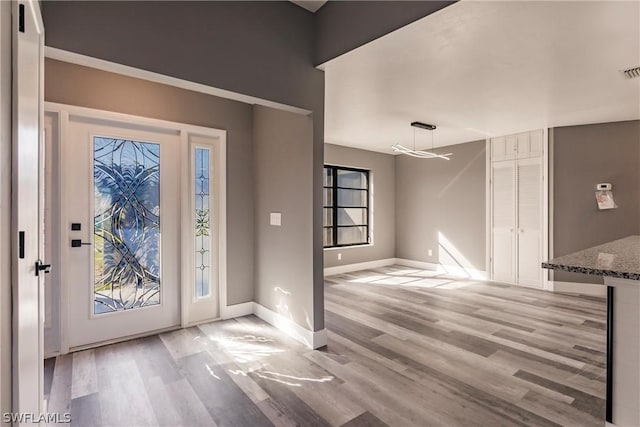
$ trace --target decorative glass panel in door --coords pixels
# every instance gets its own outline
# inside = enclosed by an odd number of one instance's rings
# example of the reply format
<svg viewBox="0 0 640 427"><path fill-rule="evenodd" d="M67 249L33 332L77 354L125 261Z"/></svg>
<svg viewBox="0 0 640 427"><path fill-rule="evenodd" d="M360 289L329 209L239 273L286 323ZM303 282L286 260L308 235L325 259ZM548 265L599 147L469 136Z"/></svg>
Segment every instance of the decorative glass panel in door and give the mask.
<svg viewBox="0 0 640 427"><path fill-rule="evenodd" d="M94 137L93 157L94 193L94 314L121 311L160 304L161 291L160 260L160 144L102 137Z"/></svg>
<svg viewBox="0 0 640 427"><path fill-rule="evenodd" d="M210 148L195 147L194 152L194 186L195 190L194 201L195 269L195 294L196 298L208 297L210 294L211 254L210 237L211 239L210 178L210 158L209 160Z"/></svg>

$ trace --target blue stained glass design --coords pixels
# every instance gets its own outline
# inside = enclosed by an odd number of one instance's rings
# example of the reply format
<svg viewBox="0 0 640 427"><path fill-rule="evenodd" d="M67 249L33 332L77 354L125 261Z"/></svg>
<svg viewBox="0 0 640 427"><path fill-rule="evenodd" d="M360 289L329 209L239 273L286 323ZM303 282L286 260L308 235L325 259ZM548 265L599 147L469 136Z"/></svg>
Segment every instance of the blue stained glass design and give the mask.
<svg viewBox="0 0 640 427"><path fill-rule="evenodd" d="M211 253L210 250L210 231L211 227L210 210L210 160L209 158L210 150L205 148L195 148L194 171L195 204L194 208L195 240L195 289L196 297L204 297L210 295L210 285L209 280L211 267L210 262Z"/></svg>
<svg viewBox="0 0 640 427"><path fill-rule="evenodd" d="M94 270L95 274L94 291L94 314L100 314L160 304L160 144L101 137L94 137Z"/></svg>

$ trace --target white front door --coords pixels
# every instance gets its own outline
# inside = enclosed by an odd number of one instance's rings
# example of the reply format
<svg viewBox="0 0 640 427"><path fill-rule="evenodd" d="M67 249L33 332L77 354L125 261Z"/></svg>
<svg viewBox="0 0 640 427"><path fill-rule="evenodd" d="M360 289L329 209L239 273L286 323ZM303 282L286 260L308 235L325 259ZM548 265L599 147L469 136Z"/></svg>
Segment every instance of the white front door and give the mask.
<svg viewBox="0 0 640 427"><path fill-rule="evenodd" d="M131 123L124 123L87 116L69 115L61 151L63 172L62 182L63 218L62 240L68 303L67 346L71 348L137 335L180 325L180 252L181 142L179 133Z"/></svg>
<svg viewBox="0 0 640 427"><path fill-rule="evenodd" d="M12 275L13 313L13 412L24 414L40 414L43 408L43 274L41 258L43 254L43 208L42 167L44 163L42 146L43 96L43 47L44 31L38 1L19 1L13 3L12 19L13 103L12 186ZM25 418L16 420L15 424L20 425L31 421Z"/></svg>

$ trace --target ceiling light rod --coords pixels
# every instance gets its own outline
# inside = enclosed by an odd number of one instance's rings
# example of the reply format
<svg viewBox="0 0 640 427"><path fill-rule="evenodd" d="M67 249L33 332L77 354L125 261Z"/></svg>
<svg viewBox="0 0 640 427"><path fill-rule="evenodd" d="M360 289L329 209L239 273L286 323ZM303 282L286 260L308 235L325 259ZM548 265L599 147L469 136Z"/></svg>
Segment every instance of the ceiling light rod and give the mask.
<svg viewBox="0 0 640 427"><path fill-rule="evenodd" d="M412 128L413 127L415 127L428 130L435 130L437 126L433 125L424 123L416 121L415 121L411 123Z"/></svg>
<svg viewBox="0 0 640 427"><path fill-rule="evenodd" d="M425 159L434 158L438 158L446 160L450 160L452 153L440 154L435 153L432 151L416 150L415 143L415 128L418 128L432 131L431 134L431 150L433 150L433 131L437 126L433 125L420 122L415 121L410 124L414 128L413 149L408 148L400 144L394 144L391 149L395 152L413 157Z"/></svg>
<svg viewBox="0 0 640 427"><path fill-rule="evenodd" d="M446 160L450 160L451 153L442 154L442 155L431 152L416 150L412 150L403 146L400 144L396 144L392 146L393 151L402 154L408 155L412 157L427 159L432 158L438 158Z"/></svg>

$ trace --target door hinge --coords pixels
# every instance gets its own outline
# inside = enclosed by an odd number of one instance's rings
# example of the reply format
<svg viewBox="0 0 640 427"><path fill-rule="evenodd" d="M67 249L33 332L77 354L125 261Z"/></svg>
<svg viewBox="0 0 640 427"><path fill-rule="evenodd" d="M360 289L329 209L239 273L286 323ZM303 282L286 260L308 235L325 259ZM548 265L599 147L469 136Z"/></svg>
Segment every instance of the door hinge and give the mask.
<svg viewBox="0 0 640 427"><path fill-rule="evenodd" d="M25 31L25 8L24 4L19 4L18 28L19 32L24 33Z"/></svg>

